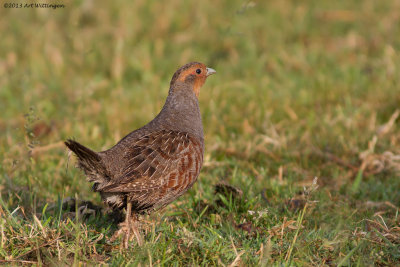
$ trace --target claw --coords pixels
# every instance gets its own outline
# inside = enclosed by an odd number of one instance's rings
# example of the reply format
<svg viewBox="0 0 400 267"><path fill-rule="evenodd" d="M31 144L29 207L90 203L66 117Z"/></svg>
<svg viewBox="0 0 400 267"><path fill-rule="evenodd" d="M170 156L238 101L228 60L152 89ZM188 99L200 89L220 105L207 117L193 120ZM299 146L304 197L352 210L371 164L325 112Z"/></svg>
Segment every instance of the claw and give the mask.
<svg viewBox="0 0 400 267"><path fill-rule="evenodd" d="M143 246L143 242L141 236L139 232L136 223L138 222L134 219L133 223L131 220L135 216L131 216L131 211L130 213L131 206L130 202L129 204L128 202L127 209L126 217L125 221L119 224L120 229L115 232L109 241L114 242L119 236L123 235L123 240L122 244L124 249L127 249L129 246L129 241L132 241L133 237L136 237L137 242L139 246ZM131 234L131 230L134 234L132 237Z"/></svg>

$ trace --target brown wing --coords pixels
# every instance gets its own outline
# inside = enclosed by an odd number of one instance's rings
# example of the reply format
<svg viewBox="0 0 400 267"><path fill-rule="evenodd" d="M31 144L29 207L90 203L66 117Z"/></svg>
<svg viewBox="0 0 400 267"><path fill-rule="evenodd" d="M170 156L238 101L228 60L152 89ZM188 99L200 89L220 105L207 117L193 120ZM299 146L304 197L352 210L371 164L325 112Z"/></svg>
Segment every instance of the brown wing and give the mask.
<svg viewBox="0 0 400 267"><path fill-rule="evenodd" d="M170 180L184 170L177 170L182 161L188 161L186 165L190 169L185 171L194 172L199 172L201 166L196 166L202 164L202 146L199 141L187 134L182 132L162 130L144 136L140 138L125 152L123 162L126 162L123 167L120 175L108 183L98 188L97 191L108 192L131 192L144 193L158 189L171 182ZM201 155L201 159L196 164L192 164L192 157L190 156L194 151L196 155Z"/></svg>

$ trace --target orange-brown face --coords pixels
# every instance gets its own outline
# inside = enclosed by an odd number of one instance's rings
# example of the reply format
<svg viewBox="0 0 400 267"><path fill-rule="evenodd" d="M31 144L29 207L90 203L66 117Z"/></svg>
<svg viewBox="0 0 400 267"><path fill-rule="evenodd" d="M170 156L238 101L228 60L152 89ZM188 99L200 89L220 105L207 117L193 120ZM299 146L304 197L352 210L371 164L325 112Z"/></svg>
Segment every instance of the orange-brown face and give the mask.
<svg viewBox="0 0 400 267"><path fill-rule="evenodd" d="M215 70L206 67L204 64L200 63L190 63L186 65L185 65L179 74L177 78L177 81L188 83L192 83L193 85L193 90L196 96L197 97L198 97L200 90L200 89L205 82L207 77L215 73Z"/></svg>

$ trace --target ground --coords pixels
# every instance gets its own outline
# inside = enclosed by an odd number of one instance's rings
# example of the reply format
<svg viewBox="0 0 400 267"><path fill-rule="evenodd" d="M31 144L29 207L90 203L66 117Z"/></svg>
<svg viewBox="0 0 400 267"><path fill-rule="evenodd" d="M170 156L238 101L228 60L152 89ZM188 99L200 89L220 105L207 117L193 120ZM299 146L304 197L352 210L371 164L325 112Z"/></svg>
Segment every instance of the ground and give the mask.
<svg viewBox="0 0 400 267"><path fill-rule="evenodd" d="M63 265L80 264L140 265L305 266L339 266L400 265L400 221L400 130L399 121L400 99L400 2L395 0L379 1L243 1L235 0L213 1L119 1L104 2L90 1L64 1L64 9L0 8L0 215L0 264L18 265L23 264ZM95 150L107 149L126 134L151 120L161 108L167 94L170 78L179 66L195 59L218 71L205 84L199 98L205 133L205 162L197 183L183 196L160 212L141 218L145 245L139 248L133 240L128 250L121 250L119 241L110 244L109 239L117 227L112 216L100 212L78 216L82 210L62 205L66 198L102 207L100 199L75 165L75 159L69 155L61 141L72 137Z"/></svg>

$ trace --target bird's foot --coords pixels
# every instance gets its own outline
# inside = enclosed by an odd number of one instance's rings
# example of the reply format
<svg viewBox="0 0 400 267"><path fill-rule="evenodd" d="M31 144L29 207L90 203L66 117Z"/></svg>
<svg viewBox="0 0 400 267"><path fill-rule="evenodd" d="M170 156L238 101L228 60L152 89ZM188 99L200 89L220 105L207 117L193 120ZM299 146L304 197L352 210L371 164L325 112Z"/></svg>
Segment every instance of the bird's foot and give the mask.
<svg viewBox="0 0 400 267"><path fill-rule="evenodd" d="M131 224L131 233L132 231L136 239L139 246L142 246L143 245L143 241L140 233L139 230L138 224L140 224L136 221L132 223ZM133 239L133 235L132 238L130 239Z"/></svg>
<svg viewBox="0 0 400 267"><path fill-rule="evenodd" d="M143 245L143 242L139 232L136 225L135 226L136 222L131 222L129 226L126 222L123 222L119 224L119 228L113 235L110 240L110 242L113 242L118 239L122 234L123 238L121 246L126 250L129 246L129 241L132 241L134 237L136 237L138 245L141 246ZM134 235L131 235L132 231Z"/></svg>
<svg viewBox="0 0 400 267"><path fill-rule="evenodd" d="M123 237L122 244L121 244L124 249L127 249L128 247L128 242L130 239L130 226L129 228L126 222L123 222L119 224L119 228L113 235L110 240L112 242L116 241L121 235Z"/></svg>

